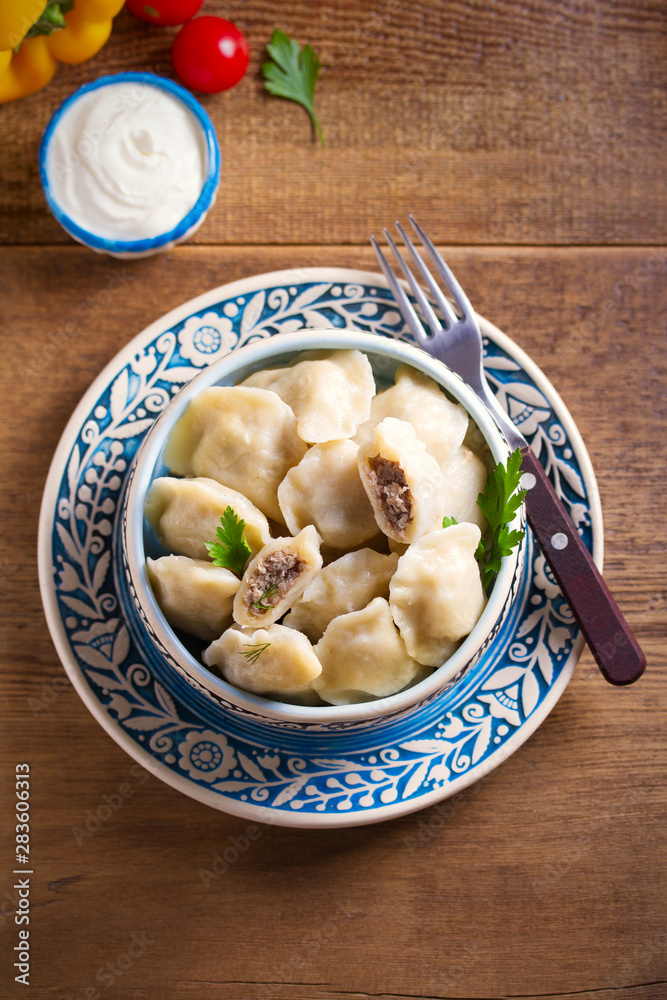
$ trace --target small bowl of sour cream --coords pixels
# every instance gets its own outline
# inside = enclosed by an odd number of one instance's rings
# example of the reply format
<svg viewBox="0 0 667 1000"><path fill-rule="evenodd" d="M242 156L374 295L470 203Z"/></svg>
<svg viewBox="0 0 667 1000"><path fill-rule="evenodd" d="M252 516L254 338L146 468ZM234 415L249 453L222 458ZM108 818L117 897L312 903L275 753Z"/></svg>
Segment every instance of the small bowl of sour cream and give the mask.
<svg viewBox="0 0 667 1000"><path fill-rule="evenodd" d="M58 222L72 238L98 252L128 260L165 251L191 236L201 225L216 196L220 178L220 153L214 127L204 108L187 90L167 79L148 73L127 72L103 77L80 88L61 105L48 124L39 149L39 172L47 204Z"/></svg>

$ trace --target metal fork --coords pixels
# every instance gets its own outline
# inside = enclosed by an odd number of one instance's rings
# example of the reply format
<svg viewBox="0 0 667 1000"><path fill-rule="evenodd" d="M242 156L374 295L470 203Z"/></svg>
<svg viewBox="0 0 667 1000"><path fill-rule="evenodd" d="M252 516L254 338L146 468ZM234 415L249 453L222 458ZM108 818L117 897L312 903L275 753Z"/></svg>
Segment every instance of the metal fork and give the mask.
<svg viewBox="0 0 667 1000"><path fill-rule="evenodd" d="M394 223L407 251L412 267L423 281L444 318L444 323L438 317L415 275L404 259L388 230L383 228L384 236L422 312L429 334L374 237L371 241L383 272L400 310L419 346L460 376L476 393L491 412L511 448L521 450L523 474L521 484L526 490L526 510L527 518L564 597L567 601L606 680L615 685L626 685L638 680L646 667L645 657L543 468L531 450L528 443L500 407L490 389L483 370L483 345L478 321L467 297L445 261L413 217L408 217L433 266L461 315L457 313L399 222Z"/></svg>

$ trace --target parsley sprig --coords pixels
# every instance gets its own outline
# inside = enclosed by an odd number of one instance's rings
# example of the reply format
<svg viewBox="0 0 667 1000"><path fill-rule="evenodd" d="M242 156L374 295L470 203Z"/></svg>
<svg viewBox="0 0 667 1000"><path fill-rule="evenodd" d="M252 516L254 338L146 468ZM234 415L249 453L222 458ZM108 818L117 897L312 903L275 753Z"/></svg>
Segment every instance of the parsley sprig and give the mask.
<svg viewBox="0 0 667 1000"><path fill-rule="evenodd" d="M510 554L513 548L520 543L525 533L520 530L509 530L508 526L513 520L526 494L526 489L519 489L521 474L521 449L516 449L508 458L506 467L500 462L489 476L483 493L478 494L477 504L489 523L490 537L488 544L481 538L476 554L481 567L483 585L487 590L499 571L503 557Z"/></svg>
<svg viewBox="0 0 667 1000"><path fill-rule="evenodd" d="M302 50L296 41L280 30L275 30L266 48L272 60L264 62L261 68L265 81L265 87L272 95L292 100L302 105L309 113L318 138L324 146L325 141L314 108L314 91L321 64L320 60L308 44Z"/></svg>
<svg viewBox="0 0 667 1000"><path fill-rule="evenodd" d="M253 552L244 537L245 521L238 518L231 506L227 506L221 518L221 524L216 528L217 542L206 542L206 548L215 566L229 569L238 576L241 577L247 561Z"/></svg>

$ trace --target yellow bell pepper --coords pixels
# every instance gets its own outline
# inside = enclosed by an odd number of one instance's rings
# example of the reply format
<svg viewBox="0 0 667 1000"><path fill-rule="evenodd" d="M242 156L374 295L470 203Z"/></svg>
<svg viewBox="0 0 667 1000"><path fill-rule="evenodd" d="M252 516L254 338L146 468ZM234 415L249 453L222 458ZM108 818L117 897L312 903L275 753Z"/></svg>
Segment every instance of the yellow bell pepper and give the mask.
<svg viewBox="0 0 667 1000"><path fill-rule="evenodd" d="M41 0L0 0L0 103L4 103L35 92L47 84L55 73L58 61L69 64L77 64L92 58L103 47L111 32L113 18L123 6L124 0L75 0L75 7L65 15L66 25L50 34L37 35L22 41L17 51L13 51L45 9L47 4Z"/></svg>
<svg viewBox="0 0 667 1000"><path fill-rule="evenodd" d="M0 0L0 50L12 49L19 45L30 29L44 12L47 5L47 0Z"/></svg>

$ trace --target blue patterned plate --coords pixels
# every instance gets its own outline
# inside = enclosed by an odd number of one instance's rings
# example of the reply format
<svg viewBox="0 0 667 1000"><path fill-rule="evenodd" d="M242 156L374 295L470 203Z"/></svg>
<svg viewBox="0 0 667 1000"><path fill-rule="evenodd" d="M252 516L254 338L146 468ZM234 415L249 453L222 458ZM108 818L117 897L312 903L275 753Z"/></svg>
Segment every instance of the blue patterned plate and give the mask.
<svg viewBox="0 0 667 1000"><path fill-rule="evenodd" d="M39 566L43 601L53 641L72 683L96 719L133 758L164 782L220 810L260 822L303 827L353 826L393 818L438 802L484 776L516 750L549 714L571 677L584 641L530 534L524 572L512 611L492 646L460 683L406 718L382 721L363 729L311 734L229 714L168 671L153 672L143 660L119 611L119 592L112 566L116 517L128 467L144 435L174 393L203 367L250 341L301 328L350 328L411 340L381 275L344 269L306 269L260 275L210 291L158 320L127 345L97 378L73 414L56 451L46 486L40 519ZM562 401L534 363L502 333L482 319L486 374L500 401L536 451L598 564L602 557L602 524L595 478L583 442Z"/></svg>

